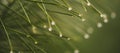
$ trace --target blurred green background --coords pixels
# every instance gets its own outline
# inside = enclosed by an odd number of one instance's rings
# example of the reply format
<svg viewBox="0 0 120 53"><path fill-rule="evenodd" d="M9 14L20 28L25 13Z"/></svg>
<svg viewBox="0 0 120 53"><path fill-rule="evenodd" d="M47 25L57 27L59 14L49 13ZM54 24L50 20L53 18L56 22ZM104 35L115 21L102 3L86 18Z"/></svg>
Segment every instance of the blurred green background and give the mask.
<svg viewBox="0 0 120 53"><path fill-rule="evenodd" d="M102 1L107 1L104 3L105 2L99 2L99 4L104 5L105 4L106 6L106 4L111 7L112 7L112 11L113 10L116 12L117 16L114 20L112 20L107 24L104 25L104 27L94 32L93 36L88 40L84 40L83 43L80 44L81 46L80 45L81 53L120 53L120 1L118 0L102 0ZM97 0L95 0L97 1L99 1ZM101 1L101 0L99 0L100 1Z"/></svg>

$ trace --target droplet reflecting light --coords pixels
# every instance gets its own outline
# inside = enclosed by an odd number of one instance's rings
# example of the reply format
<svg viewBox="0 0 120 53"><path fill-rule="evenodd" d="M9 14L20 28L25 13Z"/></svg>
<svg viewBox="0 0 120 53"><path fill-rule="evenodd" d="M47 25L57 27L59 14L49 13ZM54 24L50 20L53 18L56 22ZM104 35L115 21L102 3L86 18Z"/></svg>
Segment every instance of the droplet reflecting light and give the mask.
<svg viewBox="0 0 120 53"><path fill-rule="evenodd" d="M47 26L45 25L43 25L43 28L47 28Z"/></svg>
<svg viewBox="0 0 120 53"><path fill-rule="evenodd" d="M79 53L79 50L77 49L73 51L75 52L73 53Z"/></svg>
<svg viewBox="0 0 120 53"><path fill-rule="evenodd" d="M11 53L13 53L12 49L10 52Z"/></svg>
<svg viewBox="0 0 120 53"><path fill-rule="evenodd" d="M37 40L36 42L35 40L35 44L38 44Z"/></svg>
<svg viewBox="0 0 120 53"><path fill-rule="evenodd" d="M84 37L85 39L89 39L90 38L89 34L85 34Z"/></svg>
<svg viewBox="0 0 120 53"><path fill-rule="evenodd" d="M91 2L90 4L88 1L87 6L91 6Z"/></svg>
<svg viewBox="0 0 120 53"><path fill-rule="evenodd" d="M72 7L69 7L68 10L71 11L72 9Z"/></svg>
<svg viewBox="0 0 120 53"><path fill-rule="evenodd" d="M98 22L97 25L98 28L101 28L102 27L102 23Z"/></svg>
<svg viewBox="0 0 120 53"><path fill-rule="evenodd" d="M55 25L55 22L53 21L50 23L53 25Z"/></svg>
<svg viewBox="0 0 120 53"><path fill-rule="evenodd" d="M52 31L52 27L51 27L47 30Z"/></svg>
<svg viewBox="0 0 120 53"><path fill-rule="evenodd" d="M83 23L86 19L82 18Z"/></svg>
<svg viewBox="0 0 120 53"><path fill-rule="evenodd" d="M61 32L59 35L59 37L62 37L63 36Z"/></svg>

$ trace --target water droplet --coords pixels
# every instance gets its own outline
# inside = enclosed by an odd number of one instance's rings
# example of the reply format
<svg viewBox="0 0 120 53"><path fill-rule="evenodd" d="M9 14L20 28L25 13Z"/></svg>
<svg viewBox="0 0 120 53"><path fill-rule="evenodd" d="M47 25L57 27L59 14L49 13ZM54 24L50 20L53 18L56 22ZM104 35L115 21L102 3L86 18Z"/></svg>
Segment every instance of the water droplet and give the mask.
<svg viewBox="0 0 120 53"><path fill-rule="evenodd" d="M87 6L91 6L91 2L90 4L88 1Z"/></svg>
<svg viewBox="0 0 120 53"><path fill-rule="evenodd" d="M80 16L80 17L84 15L82 14L77 15Z"/></svg>
<svg viewBox="0 0 120 53"><path fill-rule="evenodd" d="M53 21L50 23L53 25L55 25L55 22Z"/></svg>
<svg viewBox="0 0 120 53"><path fill-rule="evenodd" d="M67 40L70 40L70 38L67 38Z"/></svg>
<svg viewBox="0 0 120 53"><path fill-rule="evenodd" d="M93 33L94 29L91 27L90 26L87 30L88 33L91 34Z"/></svg>
<svg viewBox="0 0 120 53"><path fill-rule="evenodd" d="M43 25L43 28L47 28L47 26L45 25Z"/></svg>
<svg viewBox="0 0 120 53"><path fill-rule="evenodd" d="M97 25L98 28L101 28L102 27L102 23L98 22Z"/></svg>
<svg viewBox="0 0 120 53"><path fill-rule="evenodd" d="M77 49L73 51L75 52L73 53L79 53L79 50Z"/></svg>
<svg viewBox="0 0 120 53"><path fill-rule="evenodd" d="M85 34L84 37L85 39L89 39L90 38L89 34Z"/></svg>
<svg viewBox="0 0 120 53"><path fill-rule="evenodd" d="M108 19L106 19L108 18L104 19L104 23L108 23Z"/></svg>
<svg viewBox="0 0 120 53"><path fill-rule="evenodd" d="M34 26L32 26L32 29L33 33L37 33L37 28Z"/></svg>
<svg viewBox="0 0 120 53"><path fill-rule="evenodd" d="M69 7L68 10L71 11L72 9L72 7Z"/></svg>
<svg viewBox="0 0 120 53"><path fill-rule="evenodd" d="M116 18L116 13L114 12L111 13L111 17L112 19Z"/></svg>
<svg viewBox="0 0 120 53"><path fill-rule="evenodd" d="M105 19L107 18L107 14L102 14L99 16Z"/></svg>
<svg viewBox="0 0 120 53"><path fill-rule="evenodd" d="M82 18L83 23L86 19Z"/></svg>
<svg viewBox="0 0 120 53"><path fill-rule="evenodd" d="M52 31L52 27L48 27L50 28L47 30Z"/></svg>
<svg viewBox="0 0 120 53"><path fill-rule="evenodd" d="M12 49L10 52L11 53L13 53Z"/></svg>
<svg viewBox="0 0 120 53"><path fill-rule="evenodd" d="M60 32L59 37L62 37L62 33L61 34Z"/></svg>
<svg viewBox="0 0 120 53"><path fill-rule="evenodd" d="M104 20L103 19L104 23L108 23L108 21L107 14L101 14L100 17L102 17Z"/></svg>
<svg viewBox="0 0 120 53"><path fill-rule="evenodd" d="M33 43L38 44L38 42L36 41Z"/></svg>

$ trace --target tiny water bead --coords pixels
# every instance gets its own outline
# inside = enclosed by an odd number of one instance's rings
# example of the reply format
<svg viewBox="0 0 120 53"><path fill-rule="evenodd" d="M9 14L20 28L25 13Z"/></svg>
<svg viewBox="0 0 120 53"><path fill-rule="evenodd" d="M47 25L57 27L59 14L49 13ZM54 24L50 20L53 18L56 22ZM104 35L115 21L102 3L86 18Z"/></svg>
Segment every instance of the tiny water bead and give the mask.
<svg viewBox="0 0 120 53"><path fill-rule="evenodd" d="M55 22L53 21L52 20L51 25L55 25Z"/></svg>
<svg viewBox="0 0 120 53"><path fill-rule="evenodd" d="M59 37L62 37L63 36L61 32L59 35Z"/></svg>
<svg viewBox="0 0 120 53"><path fill-rule="evenodd" d="M49 27L48 30L51 31L52 31L52 27Z"/></svg>
<svg viewBox="0 0 120 53"><path fill-rule="evenodd" d="M103 14L105 13L102 14L99 16L103 18L103 22L106 23L108 23L108 19L107 14Z"/></svg>
<svg viewBox="0 0 120 53"><path fill-rule="evenodd" d="M98 28L101 28L102 27L102 23L98 22L97 25Z"/></svg>
<svg viewBox="0 0 120 53"><path fill-rule="evenodd" d="M38 44L38 42L36 41L33 43Z"/></svg>
<svg viewBox="0 0 120 53"><path fill-rule="evenodd" d="M83 22L87 20L83 18L82 19Z"/></svg>
<svg viewBox="0 0 120 53"><path fill-rule="evenodd" d="M84 37L85 39L89 39L90 37L90 35L89 34L85 34Z"/></svg>
<svg viewBox="0 0 120 53"><path fill-rule="evenodd" d="M68 10L71 11L72 9L72 7L68 7Z"/></svg>
<svg viewBox="0 0 120 53"><path fill-rule="evenodd" d="M81 17L84 15L82 14L77 15Z"/></svg>
<svg viewBox="0 0 120 53"><path fill-rule="evenodd" d="M70 40L72 38L67 38L67 40Z"/></svg>
<svg viewBox="0 0 120 53"><path fill-rule="evenodd" d="M33 26L32 25L32 29L33 33L37 33L37 27Z"/></svg>
<svg viewBox="0 0 120 53"><path fill-rule="evenodd" d="M108 23L108 19L106 17L104 20L104 23Z"/></svg>
<svg viewBox="0 0 120 53"><path fill-rule="evenodd" d="M87 6L91 6L91 2L90 4L89 0L85 0L87 1Z"/></svg>
<svg viewBox="0 0 120 53"><path fill-rule="evenodd" d="M107 14L103 14L105 13L101 14L100 13L100 17L105 18L107 18Z"/></svg>
<svg viewBox="0 0 120 53"><path fill-rule="evenodd" d="M89 2L88 1L87 6L91 6L91 3Z"/></svg>
<svg viewBox="0 0 120 53"><path fill-rule="evenodd" d="M12 49L10 52L11 53L13 53Z"/></svg>
<svg viewBox="0 0 120 53"><path fill-rule="evenodd" d="M47 25L43 25L43 28L47 28Z"/></svg>
<svg viewBox="0 0 120 53"><path fill-rule="evenodd" d="M76 49L75 48L74 53L79 53L79 51L80 50Z"/></svg>

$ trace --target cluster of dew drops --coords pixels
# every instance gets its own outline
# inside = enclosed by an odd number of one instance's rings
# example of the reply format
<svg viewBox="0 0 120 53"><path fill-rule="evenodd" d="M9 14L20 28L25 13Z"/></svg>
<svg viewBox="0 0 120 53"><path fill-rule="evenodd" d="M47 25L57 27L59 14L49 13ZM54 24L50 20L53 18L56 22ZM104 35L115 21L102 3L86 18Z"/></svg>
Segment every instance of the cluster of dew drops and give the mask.
<svg viewBox="0 0 120 53"><path fill-rule="evenodd" d="M92 7L93 8L98 12L100 17L102 18L104 23L108 23L109 22L108 17L109 16L105 13L103 13L99 10L92 4L88 1L90 0L86 0L86 4L88 7ZM54 29L50 26L50 27L44 24L43 27L44 28L49 30L47 31L52 31ZM99 28L100 28L104 25L100 22L97 22L96 26ZM113 20L116 16L116 13L115 12L111 12L111 17ZM50 25L54 26L56 26L56 24L54 20L52 19L50 23ZM93 32L93 28L91 27L89 28L88 28L87 32L90 33L91 33ZM38 29L34 26L33 25L32 30L35 34L37 32L36 29ZM58 29L59 35L59 37L63 37L63 35L61 31L59 30ZM68 11L72 11L74 9L70 6L68 6ZM89 37L89 34L85 34L84 37L86 39L90 38ZM81 21L85 22L86 20L87 19L81 18ZM80 17L84 15L80 14L78 14L79 17L80 15ZM67 40L70 40L70 38L67 38ZM57 26L57 28L58 28L58 27Z"/></svg>
<svg viewBox="0 0 120 53"><path fill-rule="evenodd" d="M103 22L106 23L108 23L109 19L108 21L108 17L107 14L103 13L101 13L98 9L93 6L95 5L93 5L88 1L90 0L85 0L87 1L86 4L88 7L92 7L93 8L97 11L99 11L97 12L101 15L99 15L102 19L103 17ZM56 25L55 21L52 19L51 18L51 22L48 24L51 25L51 26L44 25L43 24L43 28L48 29L49 32L50 30L50 32L54 29L51 27L54 26L56 26L56 28L57 28L59 33L59 37L63 37L63 35L61 31L60 30ZM36 28L37 30L37 27L33 25L32 28L33 33L37 33ZM111 12L111 18L115 19L114 18L116 17L116 13L115 12ZM99 22L95 25L99 28L101 28L103 26L101 22ZM90 38L89 34L85 34L84 37L85 39L89 39ZM93 28L89 28L87 31L89 32L87 33L92 33L93 32ZM74 9L70 6L68 6L68 11L72 11ZM79 49L75 49L73 53L80 53ZM84 22L87 20L83 18L80 20ZM80 15L80 17L84 15L80 14L78 14L79 17ZM68 37L67 40L71 40L72 39ZM38 42L36 41L33 43L38 44ZM10 51L10 53L13 53L13 51ZM20 51L19 53L21 53Z"/></svg>
<svg viewBox="0 0 120 53"><path fill-rule="evenodd" d="M103 22L106 23L108 23L109 22L107 14L99 12L97 13L101 14L99 15L102 19L103 17ZM85 1L87 1L86 5L89 7L92 7L96 9L97 12L98 10L98 9L93 6L95 5L93 5L87 0ZM43 25L43 28L47 29L48 28L48 31L52 31L53 30L52 27L49 27L47 25ZM113 20L116 16L116 13L115 12L111 12L110 18L111 17ZM103 26L101 22L99 22L95 25L99 28L101 28ZM89 27L91 28L88 28L87 32L90 33L94 32L93 31L93 28ZM89 34L85 34L84 37L85 39L89 39L90 38ZM55 21L53 19L50 24L53 26L56 25ZM68 7L68 11L72 11L74 9L72 7ZM35 25L32 29L35 34L36 32L36 28ZM79 53L80 52L77 48L76 50L75 48L74 53ZM59 30L59 37L63 37L63 35ZM83 18L80 20L83 21L83 22L87 20ZM68 40L70 40L69 36L67 39ZM80 16L82 16L82 14L77 15ZM37 44L37 42L34 43Z"/></svg>

